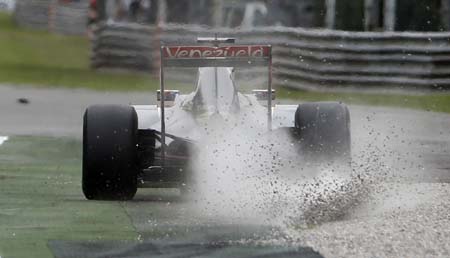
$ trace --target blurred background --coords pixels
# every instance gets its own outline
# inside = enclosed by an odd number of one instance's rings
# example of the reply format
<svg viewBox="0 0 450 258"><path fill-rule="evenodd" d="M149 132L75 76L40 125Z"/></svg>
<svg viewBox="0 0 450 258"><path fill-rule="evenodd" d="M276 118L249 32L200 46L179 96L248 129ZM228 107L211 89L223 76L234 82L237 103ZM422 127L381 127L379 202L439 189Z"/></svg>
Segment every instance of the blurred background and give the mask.
<svg viewBox="0 0 450 258"><path fill-rule="evenodd" d="M274 45L274 81L280 97L309 100L341 100L352 103L403 106L429 110L449 112L450 66L450 7L450 1L446 0L258 0L238 1L230 0L0 0L0 46L3 53L0 57L0 83L54 87L84 88L101 90L138 91L146 90L153 91L158 88L159 48L162 41L167 44L194 42L198 36L212 36L216 35L236 37L239 43L263 43ZM191 81L192 72L182 72L170 79L182 82ZM251 78L260 78L258 71L252 71ZM250 80L254 85L261 84L260 80Z"/></svg>

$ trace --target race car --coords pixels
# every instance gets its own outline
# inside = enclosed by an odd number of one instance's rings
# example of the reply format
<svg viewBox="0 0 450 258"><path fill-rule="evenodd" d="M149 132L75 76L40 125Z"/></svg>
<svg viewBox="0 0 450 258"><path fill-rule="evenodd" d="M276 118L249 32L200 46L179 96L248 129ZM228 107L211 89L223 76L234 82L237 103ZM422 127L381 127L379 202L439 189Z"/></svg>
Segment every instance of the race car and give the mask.
<svg viewBox="0 0 450 258"><path fill-rule="evenodd" d="M160 105L123 106L119 105L96 105L88 107L84 113L83 132L82 189L86 198L90 200L131 200L135 195L138 188L178 188L182 191L189 187L195 187L192 168L189 164L200 144L202 135L199 130L203 121L210 119L220 121L250 109L265 110L266 136L275 138L278 131L287 132L293 140L298 154L311 160L341 161L349 162L351 154L350 117L348 107L343 103L325 102L304 103L297 105L274 105L275 93L272 87L272 47L268 45L238 45L233 38L200 38L196 44L188 45L161 45L160 89L157 94ZM182 95L177 91L165 89L165 73L167 67L190 67L198 68L198 78L195 90L191 94ZM240 92L234 76L235 68L256 67L267 67L267 88L244 94Z"/></svg>

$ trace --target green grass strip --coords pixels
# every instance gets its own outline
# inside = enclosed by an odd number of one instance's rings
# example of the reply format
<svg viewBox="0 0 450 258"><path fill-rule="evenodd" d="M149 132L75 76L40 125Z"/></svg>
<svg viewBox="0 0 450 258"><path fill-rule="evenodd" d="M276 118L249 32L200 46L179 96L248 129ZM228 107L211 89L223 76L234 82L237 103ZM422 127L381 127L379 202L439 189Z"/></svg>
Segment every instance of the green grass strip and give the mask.
<svg viewBox="0 0 450 258"><path fill-rule="evenodd" d="M137 234L120 202L98 202L85 200L81 192L81 169L80 154L81 146L79 141L66 139L24 137L13 137L0 146L0 257L52 257L52 253L47 246L48 240L80 240L84 241L99 240L133 240L137 238Z"/></svg>
<svg viewBox="0 0 450 258"><path fill-rule="evenodd" d="M305 101L340 101L349 104L353 104L377 106L385 106L407 108L429 111L450 113L450 94L434 93L419 95L382 94L364 93L330 93L310 92L282 88L277 90L277 97L283 99L289 99Z"/></svg>

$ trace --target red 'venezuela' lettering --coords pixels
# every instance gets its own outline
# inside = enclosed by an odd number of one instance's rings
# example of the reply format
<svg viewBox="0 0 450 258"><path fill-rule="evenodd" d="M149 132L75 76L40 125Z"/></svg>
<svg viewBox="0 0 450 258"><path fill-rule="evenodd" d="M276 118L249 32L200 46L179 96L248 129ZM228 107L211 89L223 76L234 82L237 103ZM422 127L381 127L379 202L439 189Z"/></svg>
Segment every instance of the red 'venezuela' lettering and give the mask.
<svg viewBox="0 0 450 258"><path fill-rule="evenodd" d="M194 46L172 46L168 47L163 47L163 54L165 58L175 59L180 58L223 58L230 57L228 58L249 57L268 57L270 52L270 46L238 46L216 47Z"/></svg>

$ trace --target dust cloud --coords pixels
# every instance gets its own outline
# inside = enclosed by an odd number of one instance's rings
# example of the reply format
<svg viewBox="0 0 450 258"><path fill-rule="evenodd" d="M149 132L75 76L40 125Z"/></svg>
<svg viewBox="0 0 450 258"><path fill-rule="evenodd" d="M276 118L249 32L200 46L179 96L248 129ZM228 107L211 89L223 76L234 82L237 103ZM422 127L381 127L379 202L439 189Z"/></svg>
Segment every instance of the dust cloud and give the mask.
<svg viewBox="0 0 450 258"><path fill-rule="evenodd" d="M280 228L306 228L313 225L344 218L369 197L371 191L379 186L389 172L389 168L384 165L380 150L369 141L365 143L364 151L353 156L352 165L329 164L325 161L320 164L311 164L302 156L290 135L285 131L267 132L266 110L253 108L243 109L236 116L218 117L205 121L202 125L204 137L200 144L201 148L193 165L197 182L193 205L200 214L219 222L272 226Z"/></svg>

